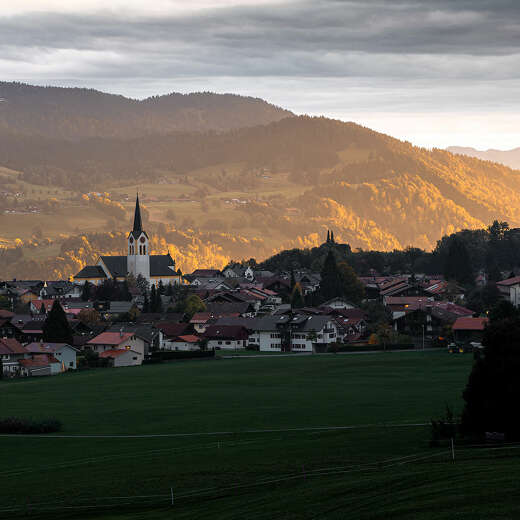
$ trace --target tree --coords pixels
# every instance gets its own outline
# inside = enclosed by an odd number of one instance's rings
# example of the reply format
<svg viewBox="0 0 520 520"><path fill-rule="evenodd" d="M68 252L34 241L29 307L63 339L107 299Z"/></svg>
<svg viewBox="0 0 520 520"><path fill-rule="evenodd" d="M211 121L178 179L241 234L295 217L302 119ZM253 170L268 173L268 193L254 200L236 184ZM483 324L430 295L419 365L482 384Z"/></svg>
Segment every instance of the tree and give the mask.
<svg viewBox="0 0 520 520"><path fill-rule="evenodd" d="M45 303L43 302L42 302L39 313L45 315L46 313Z"/></svg>
<svg viewBox="0 0 520 520"><path fill-rule="evenodd" d="M466 387L463 394L465 405L462 417L462 428L465 433L481 435L487 432L498 432L506 434L506 440L516 440L520 438L520 417L517 412L516 406L520 399L520 350L518 346L520 339L520 318L516 316L491 322L484 332L484 354L475 362Z"/></svg>
<svg viewBox="0 0 520 520"><path fill-rule="evenodd" d="M303 294L302 289L299 283L296 283L292 291L291 298L291 308L296 309L301 308L305 306L305 302Z"/></svg>
<svg viewBox="0 0 520 520"><path fill-rule="evenodd" d="M462 239L457 236L455 236L452 240L448 250L448 254L446 260L444 268L444 273L447 280L454 280L462 284L470 285L474 283L474 279L471 261L466 247Z"/></svg>
<svg viewBox="0 0 520 520"><path fill-rule="evenodd" d="M337 265L341 283L341 290L345 298L354 303L360 304L365 294L365 290L364 286L358 278L351 266L350 266L345 262L341 262Z"/></svg>
<svg viewBox="0 0 520 520"><path fill-rule="evenodd" d="M153 284L151 285L150 298L150 310L153 314L154 313L158 312L157 307L157 296L158 296L155 285Z"/></svg>
<svg viewBox="0 0 520 520"><path fill-rule="evenodd" d="M185 299L183 303L183 311L186 315L189 321L192 318L194 314L198 312L202 312L206 310L206 306L199 296L192 294Z"/></svg>
<svg viewBox="0 0 520 520"><path fill-rule="evenodd" d="M146 291L144 294L143 310L143 313L149 313L150 311L150 303L149 299L148 294Z"/></svg>
<svg viewBox="0 0 520 520"><path fill-rule="evenodd" d="M328 300L341 294L341 280L333 251L329 249L321 273L320 294L323 300Z"/></svg>
<svg viewBox="0 0 520 520"><path fill-rule="evenodd" d="M136 279L136 286L141 292L143 294L149 290L149 285L150 285L148 281L145 277L140 274L139 273Z"/></svg>
<svg viewBox="0 0 520 520"><path fill-rule="evenodd" d="M87 279L84 284L83 284L81 297L82 301L89 301L91 297L91 287L92 285Z"/></svg>
<svg viewBox="0 0 520 520"><path fill-rule="evenodd" d="M47 342L66 343L72 346L73 342L72 330L68 321L65 313L60 303L56 300L55 300L43 326L43 340Z"/></svg>
<svg viewBox="0 0 520 520"><path fill-rule="evenodd" d="M101 317L98 311L94 309L83 309L78 313L78 318L81 323L88 324L97 324L101 322Z"/></svg>

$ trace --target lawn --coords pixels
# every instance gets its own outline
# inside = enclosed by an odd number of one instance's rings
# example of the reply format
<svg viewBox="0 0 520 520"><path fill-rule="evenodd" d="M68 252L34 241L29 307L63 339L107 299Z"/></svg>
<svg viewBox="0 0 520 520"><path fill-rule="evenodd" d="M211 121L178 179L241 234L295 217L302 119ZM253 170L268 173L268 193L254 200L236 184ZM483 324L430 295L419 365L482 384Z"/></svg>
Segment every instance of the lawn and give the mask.
<svg viewBox="0 0 520 520"><path fill-rule="evenodd" d="M247 358L186 362L111 370L97 370L47 378L0 383L1 414L29 417L57 417L64 423L63 434L71 437L3 437L0 443L2 504L0 514L49 518L114 518L156 519L179 518L378 518L384 514L396 518L454 518L447 514L460 511L458 518L486 518L476 514L478 504L496 518L506 518L514 506L511 497L520 473L514 450L495 452L459 451L455 465L447 448L429 449L429 429L421 424L441 415L447 404L460 411L461 393L471 366L470 356L450 356L440 351L357 355ZM465 497L484 482L489 486L476 502ZM176 501L171 509L171 487Z"/></svg>

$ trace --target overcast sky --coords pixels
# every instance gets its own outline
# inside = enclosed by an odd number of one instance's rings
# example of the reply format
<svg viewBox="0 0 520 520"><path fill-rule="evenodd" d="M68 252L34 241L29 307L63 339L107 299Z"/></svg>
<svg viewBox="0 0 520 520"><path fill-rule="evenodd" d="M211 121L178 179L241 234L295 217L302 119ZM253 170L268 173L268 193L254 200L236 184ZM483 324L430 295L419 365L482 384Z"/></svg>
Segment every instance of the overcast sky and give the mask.
<svg viewBox="0 0 520 520"><path fill-rule="evenodd" d="M139 98L170 92L213 91L258 96L299 113L328 116L359 123L424 146L470 145L479 148L511 148L520 146L520 1L512 0L165 0L4 0L0 1L0 79L40 84L86 86Z"/></svg>

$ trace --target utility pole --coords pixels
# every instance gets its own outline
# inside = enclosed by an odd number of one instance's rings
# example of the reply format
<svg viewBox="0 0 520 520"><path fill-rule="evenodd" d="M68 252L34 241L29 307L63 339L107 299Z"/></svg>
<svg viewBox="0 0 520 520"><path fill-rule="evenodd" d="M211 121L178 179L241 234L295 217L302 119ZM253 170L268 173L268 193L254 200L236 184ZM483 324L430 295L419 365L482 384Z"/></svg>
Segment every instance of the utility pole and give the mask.
<svg viewBox="0 0 520 520"><path fill-rule="evenodd" d="M451 441L451 447L452 461L455 462L455 458L454 441L452 436Z"/></svg>

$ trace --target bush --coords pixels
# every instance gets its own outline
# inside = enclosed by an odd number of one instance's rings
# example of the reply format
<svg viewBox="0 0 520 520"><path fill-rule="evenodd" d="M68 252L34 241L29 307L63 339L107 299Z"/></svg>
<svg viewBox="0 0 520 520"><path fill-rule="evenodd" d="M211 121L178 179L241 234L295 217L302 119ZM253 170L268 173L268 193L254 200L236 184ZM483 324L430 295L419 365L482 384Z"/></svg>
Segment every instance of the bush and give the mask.
<svg viewBox="0 0 520 520"><path fill-rule="evenodd" d="M245 348L246 350L255 351L259 351L260 349L259 345L251 344L247 344Z"/></svg>
<svg viewBox="0 0 520 520"><path fill-rule="evenodd" d="M40 422L16 417L9 417L4 419L0 419L0 433L5 434L40 434L51 433L61 431L62 427L62 423L56 419L50 418L39 421Z"/></svg>

